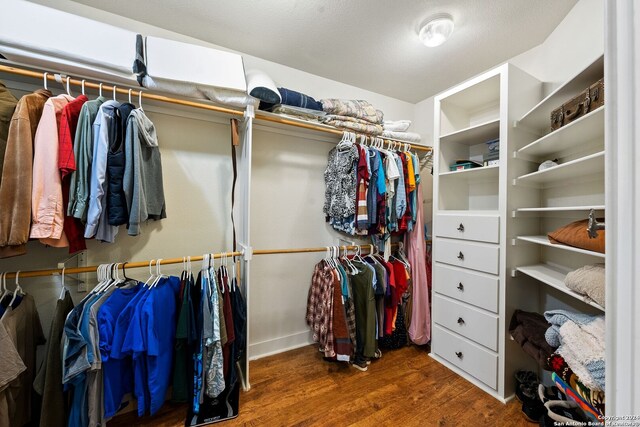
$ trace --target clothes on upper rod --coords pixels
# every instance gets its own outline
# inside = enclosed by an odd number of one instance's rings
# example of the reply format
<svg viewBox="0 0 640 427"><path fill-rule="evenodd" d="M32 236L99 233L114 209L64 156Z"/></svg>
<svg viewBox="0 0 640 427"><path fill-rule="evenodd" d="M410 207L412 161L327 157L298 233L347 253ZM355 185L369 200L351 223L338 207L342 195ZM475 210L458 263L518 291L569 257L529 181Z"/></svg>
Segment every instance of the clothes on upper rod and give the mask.
<svg viewBox="0 0 640 427"><path fill-rule="evenodd" d="M2 180L0 186L0 258L24 254L29 237L53 247L69 247L70 254L86 249L85 238L95 238L107 242L114 242L119 225L126 224L130 235L140 234L140 225L149 219L159 220L166 217L161 160L155 127L141 109L136 109L132 104L109 101L102 97L90 101L83 95L74 98L66 94L53 97L50 91L40 90L24 96L18 101L7 126L6 112L11 110L11 100L5 87L0 85L1 130L7 128L6 144L0 144L2 162Z"/></svg>
<svg viewBox="0 0 640 427"><path fill-rule="evenodd" d="M348 142L342 142L329 152L327 167L325 171L325 201L323 210L329 223L335 229L352 235L375 236L383 247L392 233L403 233L413 229L417 218L417 196L420 179L418 159L413 153L400 151L396 152Z"/></svg>

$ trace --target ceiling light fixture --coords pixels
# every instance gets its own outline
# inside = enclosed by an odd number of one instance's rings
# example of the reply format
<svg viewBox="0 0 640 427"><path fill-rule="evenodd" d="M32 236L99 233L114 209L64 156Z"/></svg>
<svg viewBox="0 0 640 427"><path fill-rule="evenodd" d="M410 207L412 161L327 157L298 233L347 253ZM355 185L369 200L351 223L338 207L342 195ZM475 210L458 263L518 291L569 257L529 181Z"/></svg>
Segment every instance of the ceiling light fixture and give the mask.
<svg viewBox="0 0 640 427"><path fill-rule="evenodd" d="M440 15L433 16L426 20L420 27L418 35L421 41L425 46L434 47L441 45L449 38L454 28L454 23L452 17L447 14L438 14Z"/></svg>

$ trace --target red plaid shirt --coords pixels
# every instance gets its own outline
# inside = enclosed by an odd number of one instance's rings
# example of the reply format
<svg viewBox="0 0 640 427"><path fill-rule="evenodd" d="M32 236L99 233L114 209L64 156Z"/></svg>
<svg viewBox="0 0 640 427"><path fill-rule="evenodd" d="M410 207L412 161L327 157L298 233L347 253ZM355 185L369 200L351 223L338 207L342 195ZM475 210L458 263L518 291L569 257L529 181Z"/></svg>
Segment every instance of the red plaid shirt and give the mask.
<svg viewBox="0 0 640 427"><path fill-rule="evenodd" d="M60 119L59 132L59 148L58 165L61 175L63 200L65 216L63 228L69 242L69 252L74 253L78 251L86 249L86 244L84 238L84 226L80 220L70 217L66 214L69 197L70 183L71 173L76 170L76 165L73 147L78 120L81 108L88 99L85 95L80 95L74 100L70 102L63 108Z"/></svg>

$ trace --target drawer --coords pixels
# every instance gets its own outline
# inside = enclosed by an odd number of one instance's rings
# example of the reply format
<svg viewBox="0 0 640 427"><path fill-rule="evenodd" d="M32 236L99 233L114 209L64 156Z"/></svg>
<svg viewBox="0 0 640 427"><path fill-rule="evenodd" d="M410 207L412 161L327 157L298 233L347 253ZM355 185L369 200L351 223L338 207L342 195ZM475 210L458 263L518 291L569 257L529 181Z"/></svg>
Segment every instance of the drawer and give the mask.
<svg viewBox="0 0 640 427"><path fill-rule="evenodd" d="M497 371L498 355L483 348L436 325L435 324L432 333L432 349L435 354L478 379L493 389L497 389Z"/></svg>
<svg viewBox="0 0 640 427"><path fill-rule="evenodd" d="M499 220L499 216L479 216L448 214L436 214L436 223L435 236L493 243L499 243L500 239Z"/></svg>
<svg viewBox="0 0 640 427"><path fill-rule="evenodd" d="M497 351L498 337L498 317L481 311L477 309L436 294L433 300L433 318L435 322L444 327L476 342L494 351Z"/></svg>
<svg viewBox="0 0 640 427"><path fill-rule="evenodd" d="M435 292L476 306L497 313L498 311L499 287L499 281L498 277L493 277L467 270L448 266L443 264L435 263L433 275L433 285Z"/></svg>
<svg viewBox="0 0 640 427"><path fill-rule="evenodd" d="M434 245L434 257L435 261L460 267L481 271L492 274L499 274L499 247L495 245L481 243L477 243L448 239L437 238Z"/></svg>

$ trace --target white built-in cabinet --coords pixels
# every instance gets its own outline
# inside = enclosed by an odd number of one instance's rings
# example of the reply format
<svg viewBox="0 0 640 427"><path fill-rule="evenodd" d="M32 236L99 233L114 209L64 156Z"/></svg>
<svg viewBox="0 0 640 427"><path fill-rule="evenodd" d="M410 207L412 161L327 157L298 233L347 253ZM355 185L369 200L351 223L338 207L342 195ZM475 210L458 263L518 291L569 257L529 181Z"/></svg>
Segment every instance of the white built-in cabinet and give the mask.
<svg viewBox="0 0 640 427"><path fill-rule="evenodd" d="M434 147L433 278L433 331L431 356L503 402L514 394L513 373L519 369L538 369L534 362L508 335L509 320L515 309L540 312L554 308L564 308L591 313L601 312L602 308L569 290L562 282L568 271L590 263L603 262L605 255L568 247L549 244L546 234L560 226L587 217L590 208L604 211L604 114L601 108L554 132L550 132L550 112L603 76L603 62L600 58L576 76L547 95L548 86L511 64L502 65L440 94L435 99ZM498 165L451 171L450 166L458 160L478 158L488 150L485 142L499 137L500 160ZM558 158L560 165L542 172L537 172L540 162Z"/></svg>

